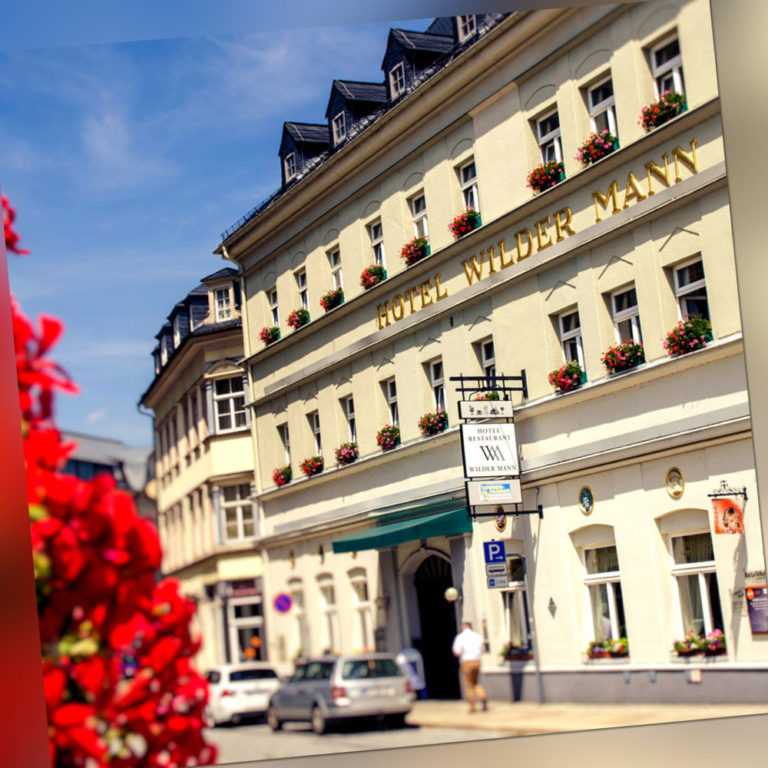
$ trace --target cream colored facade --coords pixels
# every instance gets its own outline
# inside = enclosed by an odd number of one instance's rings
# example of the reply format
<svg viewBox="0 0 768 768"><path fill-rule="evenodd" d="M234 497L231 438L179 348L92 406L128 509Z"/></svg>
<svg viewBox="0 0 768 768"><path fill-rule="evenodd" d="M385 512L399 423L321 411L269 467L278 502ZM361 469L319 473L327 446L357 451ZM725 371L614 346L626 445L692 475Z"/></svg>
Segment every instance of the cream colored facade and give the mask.
<svg viewBox="0 0 768 768"><path fill-rule="evenodd" d="M679 0L610 8L542 11L510 15L286 193L264 214L243 225L218 248L242 269L245 356L251 397L256 493L263 549L270 659L287 663L299 653L422 646L432 695L456 696L449 646L457 619L470 618L487 639L483 678L495 696L535 699L537 668L549 700L762 700L768 654L764 639L750 631L744 586L765 579L709 7L706 0ZM455 524L465 498L456 397L449 376L480 374L491 363L498 374L527 374L528 398L515 400L525 508L543 505L544 517L508 517L501 532L492 519L422 537L417 520L444 513ZM661 342L682 315L678 269L701 262L714 338L706 349L670 359ZM652 52L669 39L678 39L687 111L649 134L637 123L641 108L655 98ZM612 79L619 150L585 170L573 159L590 129L589 90L607 77ZM535 125L556 107L566 181L533 197L524 180L540 159ZM566 361L559 317L578 310L580 351L587 382L573 393L555 394L547 376ZM526 563L527 577L505 591L486 586L482 542L497 538ZM710 497L722 481L747 491L744 535L714 534ZM639 321L647 362L626 374L609 376L600 355ZM455 242L448 231L449 221L463 209L461 167L475 161L482 227ZM727 655L693 662L676 657L671 648L691 627L724 629ZM426 198L431 256L406 269L398 253L415 232L408 200L421 191ZM373 260L368 226L381 221L388 279L366 292L358 284L360 271ZM323 315L318 299L333 285L327 253L339 248L347 303ZM449 429L438 436L422 437L417 420L441 403L433 362L440 362ZM602 633L629 638L629 658L590 661L584 649ZM290 333L284 320L300 304L295 271L305 269L313 323ZM377 526L411 521L413 538L376 550L364 541ZM402 443L383 454L375 433L393 418L387 382L394 380ZM359 459L349 466L336 466L333 449L351 438L345 400L353 397ZM257 334L273 320L269 294L276 287L283 339L265 348ZM318 452L314 414L318 414L324 472L301 478L300 461ZM531 640L535 659L503 661L504 644L526 645ZM617 316L615 294L635 290L637 310ZM272 610L271 600L281 592L293 595L293 607L285 615ZM290 462L294 481L277 488L271 473ZM334 552L334 542L360 535L359 551ZM441 595L450 583L461 589L461 599L451 607ZM683 477L682 496L666 480L673 468ZM591 573L596 548L612 568ZM588 487L594 507L582 511L579 498Z"/></svg>
<svg viewBox="0 0 768 768"><path fill-rule="evenodd" d="M201 668L241 660L253 636L264 636L261 580L263 563L253 544L259 533L250 497L253 489L253 453L247 414L244 409L244 374L239 362L242 357L242 337L238 288L233 270L226 269L206 278L197 289L175 306L158 337L159 345L155 377L140 403L154 413L155 429L158 524L163 551L163 574L178 579L183 593L197 600L196 628L204 642L198 658Z"/></svg>

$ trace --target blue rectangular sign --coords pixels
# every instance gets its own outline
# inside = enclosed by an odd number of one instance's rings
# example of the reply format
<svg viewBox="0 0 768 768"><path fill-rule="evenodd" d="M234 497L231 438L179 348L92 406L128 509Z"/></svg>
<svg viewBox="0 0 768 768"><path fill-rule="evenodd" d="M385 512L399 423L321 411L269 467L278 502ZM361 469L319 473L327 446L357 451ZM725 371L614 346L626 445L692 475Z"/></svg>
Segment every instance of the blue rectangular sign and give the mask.
<svg viewBox="0 0 768 768"><path fill-rule="evenodd" d="M485 563L505 563L506 561L504 541L490 541L482 543L484 547Z"/></svg>

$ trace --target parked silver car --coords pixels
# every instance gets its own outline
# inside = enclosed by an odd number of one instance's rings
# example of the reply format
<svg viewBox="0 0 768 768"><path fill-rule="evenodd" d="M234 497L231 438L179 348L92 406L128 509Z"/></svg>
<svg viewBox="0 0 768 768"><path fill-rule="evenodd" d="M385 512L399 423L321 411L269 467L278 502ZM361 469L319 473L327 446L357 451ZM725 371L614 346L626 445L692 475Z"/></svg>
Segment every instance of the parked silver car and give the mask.
<svg viewBox="0 0 768 768"><path fill-rule="evenodd" d="M385 718L392 723L402 726L412 706L414 694L410 681L393 654L374 653L350 656L314 658L298 664L293 674L270 698L266 720L273 731L279 731L287 721L310 722L315 733L322 734L335 722L357 718Z"/></svg>

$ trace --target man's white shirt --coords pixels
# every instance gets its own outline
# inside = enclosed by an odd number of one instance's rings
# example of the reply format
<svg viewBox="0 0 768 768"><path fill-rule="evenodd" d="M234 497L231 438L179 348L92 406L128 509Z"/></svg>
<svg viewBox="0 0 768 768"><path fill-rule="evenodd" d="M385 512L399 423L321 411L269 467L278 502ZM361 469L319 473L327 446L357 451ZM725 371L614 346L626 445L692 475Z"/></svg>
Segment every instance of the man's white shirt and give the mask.
<svg viewBox="0 0 768 768"><path fill-rule="evenodd" d="M466 629L456 636L453 645L453 653L458 656L462 662L467 661L476 661L481 659L483 648L483 639L480 634L470 629Z"/></svg>

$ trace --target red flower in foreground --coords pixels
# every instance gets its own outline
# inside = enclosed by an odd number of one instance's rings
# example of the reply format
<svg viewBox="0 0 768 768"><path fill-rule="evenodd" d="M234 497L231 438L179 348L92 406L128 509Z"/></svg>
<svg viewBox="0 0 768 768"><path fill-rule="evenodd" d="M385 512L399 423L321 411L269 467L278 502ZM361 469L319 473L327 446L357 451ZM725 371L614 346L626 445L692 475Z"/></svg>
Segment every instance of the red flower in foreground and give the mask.
<svg viewBox="0 0 768 768"><path fill-rule="evenodd" d="M28 250L19 248L18 244L20 239L13 226L16 216L15 209L11 206L7 197L3 195L0 198L0 206L3 211L3 220L4 238L5 246L8 251L21 255L29 254Z"/></svg>

